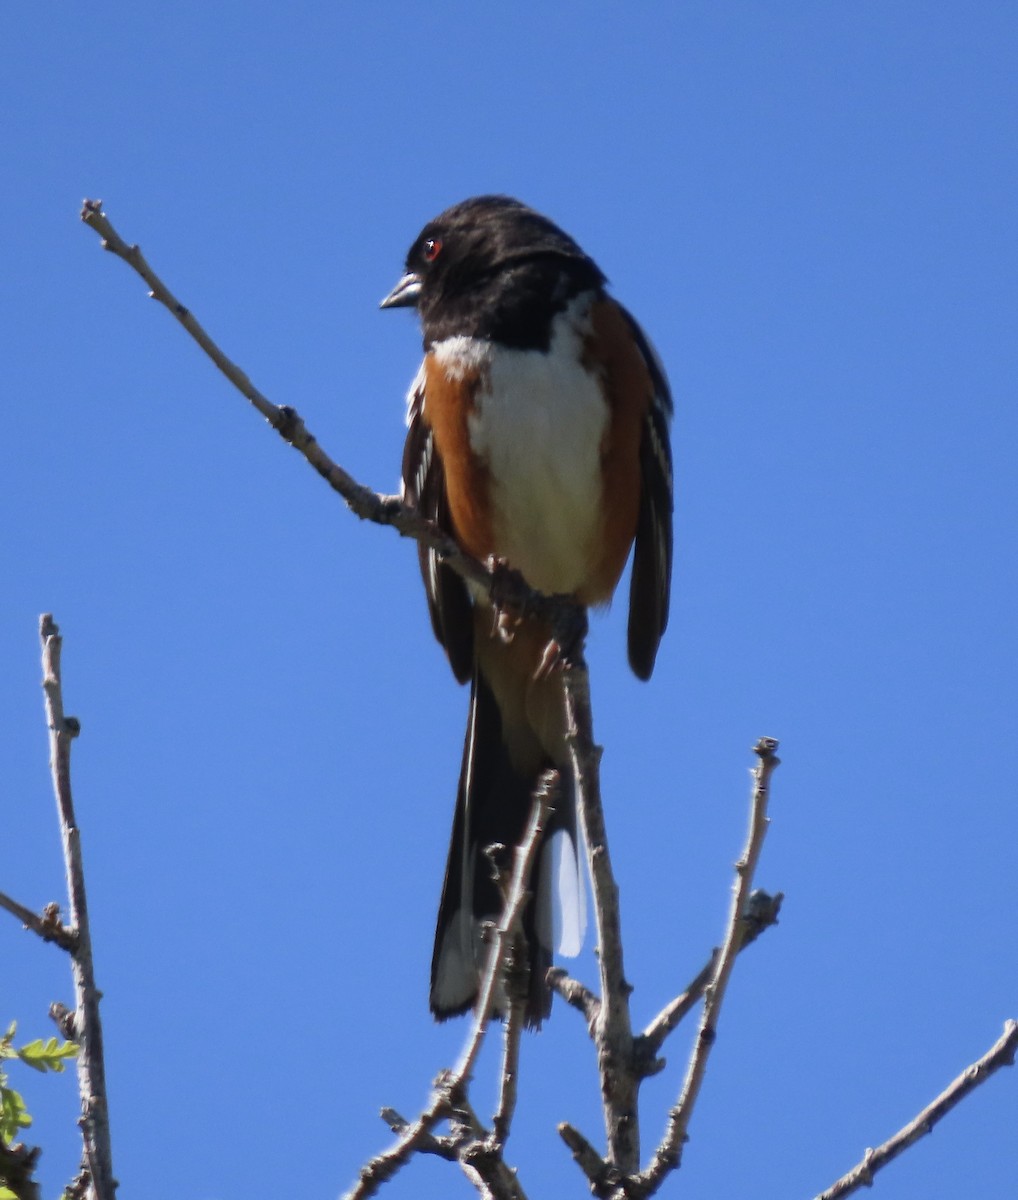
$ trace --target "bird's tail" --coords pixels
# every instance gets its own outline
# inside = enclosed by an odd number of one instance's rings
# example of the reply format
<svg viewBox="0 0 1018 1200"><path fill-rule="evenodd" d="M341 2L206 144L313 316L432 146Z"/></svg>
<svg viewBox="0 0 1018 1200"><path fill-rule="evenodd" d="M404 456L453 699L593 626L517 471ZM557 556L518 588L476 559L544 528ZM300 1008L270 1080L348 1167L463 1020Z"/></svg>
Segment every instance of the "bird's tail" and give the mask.
<svg viewBox="0 0 1018 1200"><path fill-rule="evenodd" d="M560 711L558 680L536 685L530 673L501 671L502 648L490 642L473 674L468 725L449 854L438 917L431 977L431 1009L439 1021L464 1012L475 1004L491 946L484 930L501 917L505 900L486 848L500 843L507 849L505 878L511 869L514 849L522 842L533 806L533 793L544 770L560 765L563 756L549 753L557 738L541 736L542 721L534 721L536 688L552 692ZM577 954L581 942L585 893L578 865L575 793L568 771L559 767L561 781L529 884L531 895L522 914L522 931L528 967L527 1024L536 1028L549 1013L552 997L545 978L554 952ZM504 988L498 987L493 1010L503 1016L507 1005Z"/></svg>

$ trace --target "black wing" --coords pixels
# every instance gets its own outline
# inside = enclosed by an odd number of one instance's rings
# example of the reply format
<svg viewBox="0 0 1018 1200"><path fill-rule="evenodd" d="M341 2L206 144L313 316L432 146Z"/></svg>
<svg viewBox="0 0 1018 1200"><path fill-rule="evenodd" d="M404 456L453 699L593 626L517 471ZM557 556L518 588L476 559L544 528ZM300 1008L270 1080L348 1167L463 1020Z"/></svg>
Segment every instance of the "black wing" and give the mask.
<svg viewBox="0 0 1018 1200"><path fill-rule="evenodd" d="M436 638L445 649L456 679L462 683L471 678L473 667L473 628L472 605L466 583L440 559L433 550L418 542L418 554L432 625ZM430 426L424 417L424 374L422 370L411 389L408 408L408 433L402 463L403 498L450 536L453 532L449 515L443 467Z"/></svg>
<svg viewBox="0 0 1018 1200"><path fill-rule="evenodd" d="M630 665L639 678L646 680L652 673L659 644L668 622L672 560L673 480L669 428L673 407L668 383L658 357L636 321L626 313L636 341L645 360L654 388L653 400L644 419L640 448L641 496L631 575L628 650Z"/></svg>

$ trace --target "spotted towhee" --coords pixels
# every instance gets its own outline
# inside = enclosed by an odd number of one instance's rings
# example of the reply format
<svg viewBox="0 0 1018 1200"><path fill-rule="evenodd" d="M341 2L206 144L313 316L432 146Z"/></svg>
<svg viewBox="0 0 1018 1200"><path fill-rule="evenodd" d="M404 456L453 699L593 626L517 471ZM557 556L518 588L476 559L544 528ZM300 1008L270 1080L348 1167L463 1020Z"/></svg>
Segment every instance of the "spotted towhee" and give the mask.
<svg viewBox="0 0 1018 1200"><path fill-rule="evenodd" d="M423 330L424 360L411 389L402 475L404 496L480 561L493 557L519 570L530 585L544 593L569 593L586 606L609 603L634 542L628 632L629 661L638 678L649 678L668 616L672 546L671 399L662 367L635 320L605 292L605 275L569 236L537 212L505 196L482 196L457 204L426 225L409 250L405 273L381 307L417 307ZM551 631L530 620L505 635L486 596L475 593L429 549L420 547L420 561L433 628L459 682L472 681L469 719L432 964L430 1007L439 1020L463 1012L475 1002L486 956L483 927L501 914L502 898L484 849L498 842L511 849L522 840L536 780L548 766L560 769L563 797L549 823L524 924L529 964L528 1024L537 1026L550 1010L551 996L545 978L555 940L561 953L577 953L581 939L583 887L559 683L541 664Z"/></svg>

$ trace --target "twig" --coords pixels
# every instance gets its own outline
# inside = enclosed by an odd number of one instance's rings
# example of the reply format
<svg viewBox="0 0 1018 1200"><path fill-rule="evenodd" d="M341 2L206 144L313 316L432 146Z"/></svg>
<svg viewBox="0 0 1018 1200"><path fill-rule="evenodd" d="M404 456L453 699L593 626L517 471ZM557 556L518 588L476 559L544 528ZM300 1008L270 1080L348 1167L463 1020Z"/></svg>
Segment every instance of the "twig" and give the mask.
<svg viewBox="0 0 1018 1200"><path fill-rule="evenodd" d="M557 1128L560 1136L572 1153L573 1158L588 1180L592 1194L598 1197L608 1196L618 1184L621 1178L620 1172L604 1160L582 1134L568 1122L561 1122Z"/></svg>
<svg viewBox="0 0 1018 1200"><path fill-rule="evenodd" d="M0 891L0 907L11 913L27 928L34 932L45 941L54 943L64 950L73 952L76 942L74 932L60 921L58 904L52 903L48 904L40 916Z"/></svg>
<svg viewBox="0 0 1018 1200"><path fill-rule="evenodd" d="M711 980L706 989L704 1006L699 1029L678 1103L670 1112L666 1132L648 1168L633 1180L627 1191L631 1195L650 1196L660 1187L668 1173L678 1167L694 1107L704 1079L711 1049L716 1039L717 1024L726 989L742 938L741 925L768 822L766 813L770 778L779 761L776 755L777 740L762 737L753 748L760 760L753 773L754 782L749 829L745 851L736 865L736 877L726 935Z"/></svg>
<svg viewBox="0 0 1018 1200"><path fill-rule="evenodd" d="M81 729L77 720L64 715L60 666L62 640L52 616L45 613L40 620L44 695L50 738L50 763L61 831L69 904L69 922L76 944L72 952L72 974L74 982L76 1011L74 1019L75 1040L81 1045L76 1064L82 1108L81 1124L84 1155L94 1200L114 1200L117 1183L113 1175L101 1021L99 1011L100 994L95 984L80 837L73 809L70 773L70 745Z"/></svg>
<svg viewBox="0 0 1018 1200"><path fill-rule="evenodd" d="M532 868L551 809L549 778L545 776L534 792L530 821L520 845L516 848L510 889L504 912L498 925L476 1005L474 1029L457 1064L447 1082L450 1094L455 1098L471 1075L489 1022L496 990L500 985L503 968L513 940L516 936L523 908L529 897L529 887Z"/></svg>
<svg viewBox="0 0 1018 1200"><path fill-rule="evenodd" d="M406 1126L396 1144L371 1160L362 1168L357 1182L343 1200L362 1200L373 1195L416 1152L423 1150L433 1136L432 1129L442 1119L452 1117L466 1106L466 1089L489 1024L495 990L498 986L512 939L516 936L523 908L527 900L531 871L551 806L547 789L539 786L535 791L530 821L523 839L516 850L507 903L496 931L475 1010L472 1028L456 1066L439 1076L429 1105L413 1123ZM508 1184L506 1174L513 1180L513 1200L521 1200L523 1192L469 1109L469 1131L473 1136L463 1139L457 1157L473 1179L481 1176L492 1195L500 1196L509 1194L495 1189Z"/></svg>
<svg viewBox="0 0 1018 1200"><path fill-rule="evenodd" d="M520 929L516 929L510 938L502 974L505 986L506 1000L503 1022L503 1049L497 1105L492 1119L491 1148L501 1153L508 1138L517 1102L518 1089L519 1057L530 983L525 940ZM535 792L548 804L548 814L560 803L561 781L557 770L552 769L542 773ZM513 879L503 879L493 858L498 884L503 893L503 907L508 908L513 902Z"/></svg>
<svg viewBox="0 0 1018 1200"><path fill-rule="evenodd" d="M581 647L575 647L563 675L563 685L568 747L577 788L579 815L588 852L593 889L601 995L593 1026L598 1062L609 1163L627 1177L639 1169L640 1139L637 1101L639 1078L633 1067L633 1041L629 1004L631 989L624 974L618 888L613 875L609 856L599 781L600 748L594 744L588 675Z"/></svg>
<svg viewBox="0 0 1018 1200"><path fill-rule="evenodd" d="M360 518L394 526L403 534L424 539L464 573L464 577L488 587L488 572L479 564L463 555L454 541L440 533L415 510L402 504L398 497L379 494L360 484L324 452L293 407L275 405L254 386L247 374L227 357L184 304L177 299L150 266L138 246L126 243L103 212L101 201L84 200L80 218L101 236L103 248L121 259L136 271L150 288L149 295L164 306L226 377L285 440L299 451Z"/></svg>
<svg viewBox="0 0 1018 1200"><path fill-rule="evenodd" d="M656 1057L667 1037L701 998L713 975L720 948L715 946L708 961L683 992L673 999L648 1025L643 1033L634 1037L633 1054L634 1066L642 1076L657 1073L664 1063ZM741 919L740 952L749 946L768 928L777 923L783 896L782 892L772 896L758 889L750 897L747 910ZM600 1002L597 996L563 969L556 967L548 971L548 983L566 1002L585 1017L591 1037L595 1034Z"/></svg>
<svg viewBox="0 0 1018 1200"><path fill-rule="evenodd" d="M648 1060L657 1055L667 1037L702 997L714 974L720 947L715 947L708 961L683 992L668 1004L648 1025L641 1036L636 1038L638 1054ZM747 910L740 919L740 936L738 947L740 953L755 941L763 931L777 923L783 896L780 892L773 897L759 890L750 895Z"/></svg>
<svg viewBox="0 0 1018 1200"><path fill-rule="evenodd" d="M437 1095L428 1109L412 1123L407 1125L394 1146L371 1159L361 1169L357 1182L345 1196L343 1200L356 1200L374 1195L416 1152L429 1152L434 1139L430 1129L443 1115L444 1096Z"/></svg>
<svg viewBox="0 0 1018 1200"><path fill-rule="evenodd" d="M567 1003L583 1015L587 1023L589 1032L594 1035L596 1023L600 1008L600 1000L589 988L568 974L564 968L554 967L547 972L547 984Z"/></svg>
<svg viewBox="0 0 1018 1200"><path fill-rule="evenodd" d="M1001 1067L1013 1065L1018 1044L1018 1022L1012 1019L1005 1022L1003 1034L993 1046L977 1061L964 1070L944 1091L912 1120L877 1149L867 1149L861 1161L825 1191L817 1196L815 1200L840 1200L862 1187L871 1187L874 1175L905 1150L925 1135L930 1133L936 1124L967 1095L984 1082Z"/></svg>
<svg viewBox="0 0 1018 1200"><path fill-rule="evenodd" d="M503 1048L498 1101L492 1120L492 1146L502 1149L507 1141L516 1107L518 1090L519 1058L526 1002L526 994L522 996L513 995L506 1011L503 1032Z"/></svg>
<svg viewBox="0 0 1018 1200"><path fill-rule="evenodd" d="M308 433L301 418L291 407L275 405L256 388L246 373L226 356L185 305L176 298L151 267L137 245L129 245L114 228L102 209L102 202L85 199L80 218L100 235L103 248L120 258L137 272L149 287L149 296L160 303L173 315L216 366L285 440L298 449L360 516L387 523L379 510L391 504L396 511L402 507L397 498L380 496L356 483L351 476L320 450L313 436Z"/></svg>
<svg viewBox="0 0 1018 1200"><path fill-rule="evenodd" d="M430 1154L452 1162L457 1162L457 1149L455 1140L450 1137L442 1137L429 1134L425 1137L418 1140L417 1152ZM403 1135L410 1127L410 1122L395 1110L389 1107L383 1107L380 1112L382 1119L397 1136Z"/></svg>

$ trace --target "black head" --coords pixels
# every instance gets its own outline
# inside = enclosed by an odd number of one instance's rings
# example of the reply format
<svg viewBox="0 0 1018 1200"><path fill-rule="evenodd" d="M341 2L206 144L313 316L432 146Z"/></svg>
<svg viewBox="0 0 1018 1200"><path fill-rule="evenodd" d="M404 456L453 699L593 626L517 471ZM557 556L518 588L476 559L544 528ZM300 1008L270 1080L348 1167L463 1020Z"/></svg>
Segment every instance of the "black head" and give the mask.
<svg viewBox="0 0 1018 1200"><path fill-rule="evenodd" d="M514 199L501 196L482 196L458 203L427 224L412 245L406 259L406 272L391 293L380 303L383 308L415 306L419 311L427 346L446 337L460 335L496 339L507 345L546 349L551 318L581 291L601 288L606 280L597 266L568 235L543 216Z"/></svg>

